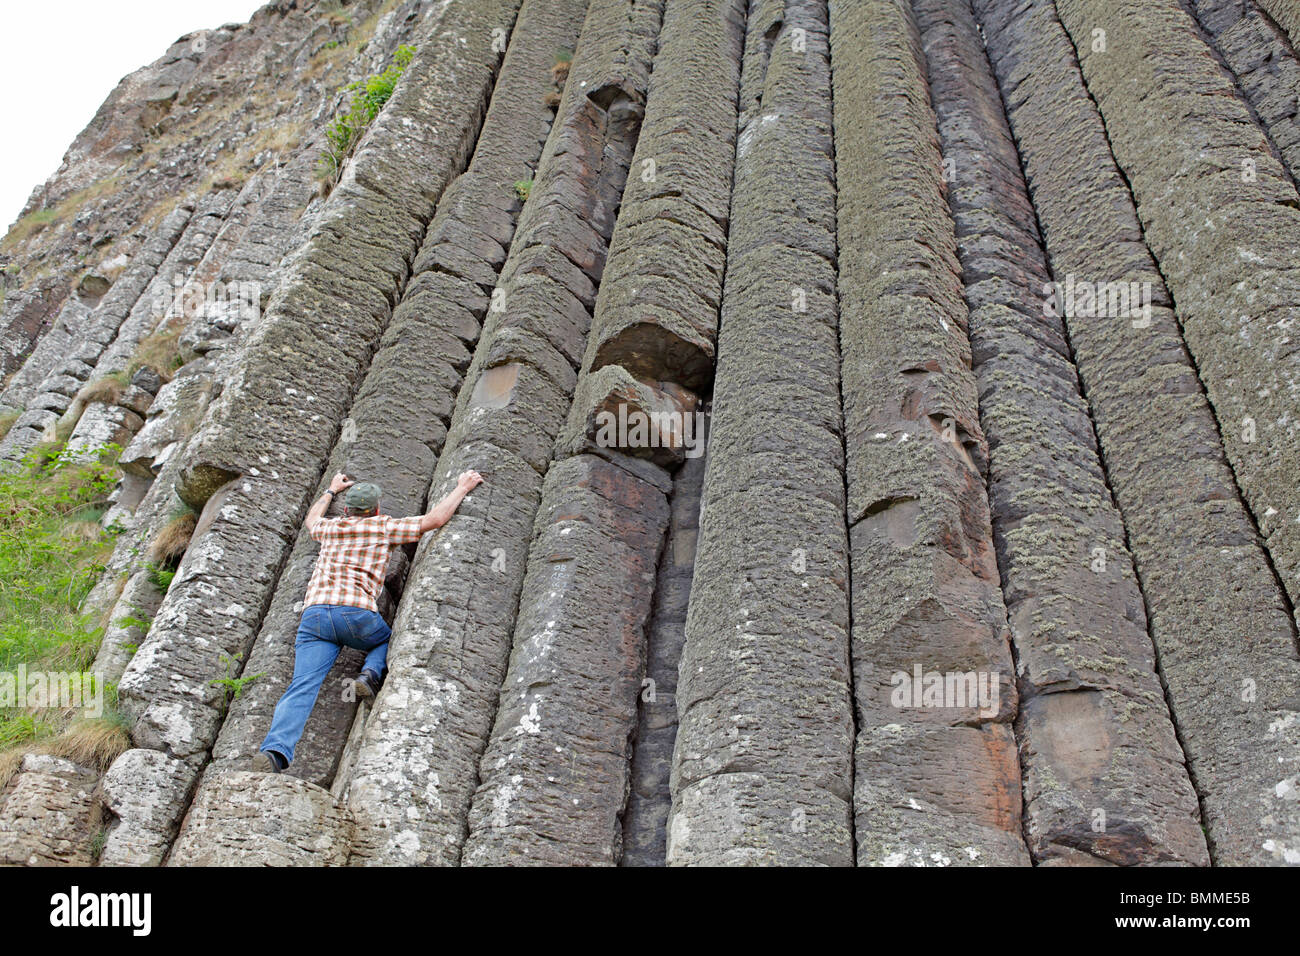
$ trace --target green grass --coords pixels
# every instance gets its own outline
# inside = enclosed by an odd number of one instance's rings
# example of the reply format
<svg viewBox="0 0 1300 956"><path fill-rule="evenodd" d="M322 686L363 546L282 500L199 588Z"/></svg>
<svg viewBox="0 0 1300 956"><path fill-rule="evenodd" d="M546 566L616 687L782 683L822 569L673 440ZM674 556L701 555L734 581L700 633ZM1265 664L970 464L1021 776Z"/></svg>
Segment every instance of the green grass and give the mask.
<svg viewBox="0 0 1300 956"><path fill-rule="evenodd" d="M332 187L338 181L343 165L370 124L378 115L394 91L398 82L415 55L415 47L403 44L394 53L392 63L381 73L347 85L344 90L353 94L345 110L326 127L326 148L320 159L321 182Z"/></svg>
<svg viewBox="0 0 1300 956"><path fill-rule="evenodd" d="M79 464L60 452L50 457L32 455L21 470L0 474L0 670L10 670L19 663L84 664L93 658L101 630L85 620L79 606L100 575L112 549L113 537L97 523L107 507L106 500L118 477L114 464L117 449L109 449L94 464Z"/></svg>
<svg viewBox="0 0 1300 956"><path fill-rule="evenodd" d="M75 462L62 451L31 454L20 470L0 474L0 671L14 671L20 663L31 669L74 672L87 670L95 657L104 628L81 610L84 599L102 572L113 548L114 536L98 524L107 506L107 497L119 477L114 463L119 449L110 446L91 464ZM0 709L0 753L63 732L73 716L56 710L20 710Z"/></svg>

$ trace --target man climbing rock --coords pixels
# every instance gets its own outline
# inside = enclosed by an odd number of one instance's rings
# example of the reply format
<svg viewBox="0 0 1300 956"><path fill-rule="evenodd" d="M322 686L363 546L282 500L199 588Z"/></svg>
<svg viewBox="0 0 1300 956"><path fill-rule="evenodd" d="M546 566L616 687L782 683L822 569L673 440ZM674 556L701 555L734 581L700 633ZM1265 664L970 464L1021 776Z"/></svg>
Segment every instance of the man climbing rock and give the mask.
<svg viewBox="0 0 1300 956"><path fill-rule="evenodd" d="M335 474L328 489L308 512L303 525L321 546L304 601L304 609L295 644L295 664L292 678L275 709L270 730L253 759L254 770L281 772L290 764L321 687L343 646L358 648L368 653L354 687L359 698L374 698L383 679L391 630L379 612L377 601L392 547L418 540L425 533L445 525L466 496L484 480L476 471L461 473L456 488L427 513L399 519L379 513L381 488L372 482L356 483L343 473ZM323 517L332 499L344 491L342 518Z"/></svg>

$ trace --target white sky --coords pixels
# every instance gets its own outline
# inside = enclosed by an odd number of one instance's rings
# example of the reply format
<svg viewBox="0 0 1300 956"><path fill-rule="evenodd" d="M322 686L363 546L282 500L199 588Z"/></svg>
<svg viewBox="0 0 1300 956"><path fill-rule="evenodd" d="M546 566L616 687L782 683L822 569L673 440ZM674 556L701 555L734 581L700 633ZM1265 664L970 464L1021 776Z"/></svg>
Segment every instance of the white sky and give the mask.
<svg viewBox="0 0 1300 956"><path fill-rule="evenodd" d="M0 236L17 217L32 190L56 171L66 150L121 78L162 56L171 43L186 33L232 22L246 22L266 0L33 0L6 0L0 8L0 88L9 92L4 99L5 142L0 150Z"/></svg>

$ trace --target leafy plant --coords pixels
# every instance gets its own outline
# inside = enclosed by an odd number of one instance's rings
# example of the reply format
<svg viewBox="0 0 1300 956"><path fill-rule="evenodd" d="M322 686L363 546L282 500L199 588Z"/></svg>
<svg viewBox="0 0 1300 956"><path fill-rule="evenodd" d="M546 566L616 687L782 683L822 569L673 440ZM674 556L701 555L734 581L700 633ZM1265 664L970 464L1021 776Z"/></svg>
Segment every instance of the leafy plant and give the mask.
<svg viewBox="0 0 1300 956"><path fill-rule="evenodd" d="M231 656L222 652L221 657L226 669L225 676L208 681L210 685L224 688L222 707L223 713L231 701L239 699L244 688L259 678L265 676L265 672L244 676L234 676L235 669L244 657L242 651Z"/></svg>
<svg viewBox="0 0 1300 956"><path fill-rule="evenodd" d="M176 570L166 568L150 563L147 567L150 581L157 590L162 594L166 594L176 574Z"/></svg>
<svg viewBox="0 0 1300 956"><path fill-rule="evenodd" d="M416 50L412 46L402 45L394 52L391 64L381 73L347 85L343 90L353 94L344 112L338 116L326 127L325 134L327 145L320 161L320 173L323 183L331 187L337 182L343 166L366 130L377 116L393 93L399 80L414 57Z"/></svg>
<svg viewBox="0 0 1300 956"><path fill-rule="evenodd" d="M530 196L534 183L533 179L516 181L513 185L514 191L520 200L526 202Z"/></svg>

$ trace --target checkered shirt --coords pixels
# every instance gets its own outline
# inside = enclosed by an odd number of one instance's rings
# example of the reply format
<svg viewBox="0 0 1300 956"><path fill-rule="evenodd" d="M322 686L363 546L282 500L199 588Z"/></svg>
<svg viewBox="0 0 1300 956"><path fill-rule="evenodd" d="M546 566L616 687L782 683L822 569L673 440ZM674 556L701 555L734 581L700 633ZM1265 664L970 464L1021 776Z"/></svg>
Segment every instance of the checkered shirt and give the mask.
<svg viewBox="0 0 1300 956"><path fill-rule="evenodd" d="M304 607L318 604L352 606L377 611L377 598L382 587L386 568L392 547L421 538L420 515L397 519L385 514L367 517L320 518L310 532L312 538L322 544L304 602Z"/></svg>

